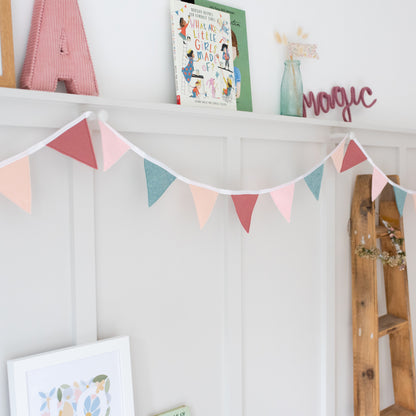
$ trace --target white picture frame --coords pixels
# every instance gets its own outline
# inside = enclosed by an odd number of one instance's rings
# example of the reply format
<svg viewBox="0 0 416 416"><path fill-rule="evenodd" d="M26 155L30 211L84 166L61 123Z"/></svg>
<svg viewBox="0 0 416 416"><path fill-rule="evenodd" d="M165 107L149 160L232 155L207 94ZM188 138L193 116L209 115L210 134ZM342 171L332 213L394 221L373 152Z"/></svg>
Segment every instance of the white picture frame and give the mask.
<svg viewBox="0 0 416 416"><path fill-rule="evenodd" d="M129 337L118 337L80 346L72 347L17 359L7 361L11 416L60 416L72 416L85 415L84 409L88 409L92 416L134 416L134 406L131 367Z"/></svg>

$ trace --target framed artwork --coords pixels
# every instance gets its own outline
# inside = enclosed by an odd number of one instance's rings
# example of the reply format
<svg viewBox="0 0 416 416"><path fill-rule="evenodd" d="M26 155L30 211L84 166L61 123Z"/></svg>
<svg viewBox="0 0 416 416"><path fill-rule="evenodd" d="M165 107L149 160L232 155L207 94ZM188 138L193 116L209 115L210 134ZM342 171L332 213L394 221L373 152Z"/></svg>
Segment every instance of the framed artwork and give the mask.
<svg viewBox="0 0 416 416"><path fill-rule="evenodd" d="M120 337L105 340L90 344L50 352L13 360L7 362L9 382L9 388L11 416L127 416L134 416L134 406L131 371L129 337Z"/></svg>
<svg viewBox="0 0 416 416"><path fill-rule="evenodd" d="M16 88L14 59L13 38L12 26L11 7L11 0L0 0L0 87Z"/></svg>

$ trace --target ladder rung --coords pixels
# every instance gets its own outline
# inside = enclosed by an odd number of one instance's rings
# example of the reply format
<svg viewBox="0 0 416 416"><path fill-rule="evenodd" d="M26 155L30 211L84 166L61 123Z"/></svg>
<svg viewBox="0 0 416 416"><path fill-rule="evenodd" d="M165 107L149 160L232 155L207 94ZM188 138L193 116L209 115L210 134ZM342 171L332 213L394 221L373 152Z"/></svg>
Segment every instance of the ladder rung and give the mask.
<svg viewBox="0 0 416 416"><path fill-rule="evenodd" d="M401 329L407 324L407 320L394 316L394 315L387 314L378 318L379 332L379 338L385 336L385 335L393 333L400 329Z"/></svg>
<svg viewBox="0 0 416 416"><path fill-rule="evenodd" d="M394 405L381 411L379 416L415 416L416 414L415 412L409 410L402 407L398 405L394 404Z"/></svg>
<svg viewBox="0 0 416 416"><path fill-rule="evenodd" d="M376 228L376 236L377 238L388 237L388 234L384 225L377 225ZM403 238L402 232L398 230L395 230L394 232L397 238Z"/></svg>

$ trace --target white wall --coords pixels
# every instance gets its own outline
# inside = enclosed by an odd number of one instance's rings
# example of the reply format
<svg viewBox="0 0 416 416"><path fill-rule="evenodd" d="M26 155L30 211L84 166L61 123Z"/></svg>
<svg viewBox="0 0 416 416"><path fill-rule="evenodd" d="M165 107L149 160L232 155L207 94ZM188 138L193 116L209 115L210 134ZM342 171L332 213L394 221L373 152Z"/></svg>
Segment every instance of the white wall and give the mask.
<svg viewBox="0 0 416 416"><path fill-rule="evenodd" d="M337 416L352 416L352 362L349 250L346 230L354 175L369 170L364 166L337 178L334 198L332 170L326 173L321 204L316 204L306 187L297 190L292 225L287 225L270 202L261 198L256 208L250 236L242 235L229 202L221 198L206 229L200 233L187 187L175 183L161 201L148 210L141 159L129 154L107 174L94 174L93 196L98 333L99 337L127 334L131 336L137 414L146 416L182 402L190 403L196 416L219 412L224 416L246 414L324 415L326 403L336 402ZM399 4L384 1L223 1L247 11L254 112L277 114L280 82L284 57L282 49L273 39L274 29L289 33L301 25L318 45L321 60L301 64L305 90L329 91L332 86L370 86L379 102L371 109L353 108L353 121L414 128L412 101L415 94L413 51L415 3L407 0ZM74 343L73 280L73 168L73 163L48 149L33 158L34 215L28 217L3 198L0 203L2 237L1 345L0 416L8 415L5 360ZM240 130L241 146L233 147L232 131L215 135L192 137L140 134L140 122L126 129L138 115L135 111L124 115L110 110L110 123L123 130L136 144L185 175L212 185L244 188L263 187L282 183L307 171L326 154L329 131L285 128L275 133L289 142L265 140L276 124L261 128L257 135L245 136ZM144 102L174 102L168 0L155 0L151 2L79 0L102 97L128 98ZM7 116L1 120L1 159L27 147L77 115L76 109L33 108L28 128L7 127ZM406 153L394 147L408 138L358 131L357 136L366 140L376 163L387 171L401 173L404 186L415 190L413 149ZM330 230L335 240L335 288L336 366L325 369L329 318L324 306L328 301L324 265L329 263L321 240L327 238L325 212L335 203L336 226ZM21 72L30 24L32 0L12 0L16 67ZM406 207L406 224L411 231L415 216L408 203ZM326 386L325 370L335 374L335 386ZM389 385L383 387L384 406L392 401ZM412 299L416 290L410 262L409 275ZM406 234L408 253L416 243ZM81 168L75 186L88 174ZM304 136L306 143L290 141ZM327 117L341 117L337 111Z"/></svg>

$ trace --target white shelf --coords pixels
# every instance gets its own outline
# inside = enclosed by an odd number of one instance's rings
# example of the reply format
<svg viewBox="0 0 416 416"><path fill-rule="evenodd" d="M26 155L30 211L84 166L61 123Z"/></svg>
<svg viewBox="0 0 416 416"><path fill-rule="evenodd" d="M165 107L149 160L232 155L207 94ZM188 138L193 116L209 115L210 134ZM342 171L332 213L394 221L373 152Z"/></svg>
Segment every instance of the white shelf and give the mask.
<svg viewBox="0 0 416 416"><path fill-rule="evenodd" d="M22 107L26 104L31 106L35 103L42 105L51 105L58 107L74 106L81 111L90 110L94 111L105 110L130 110L163 115L167 114L186 118L193 117L221 120L225 119L236 122L246 121L273 123L286 125L309 126L328 128L337 128L346 131L363 130L398 133L399 134L416 135L416 129L405 129L388 126L373 125L312 118L304 118L248 112L224 111L210 108L192 107L185 107L173 104L157 103L145 103L137 101L61 93L27 90L22 89L0 88L0 105L16 104L16 99Z"/></svg>

